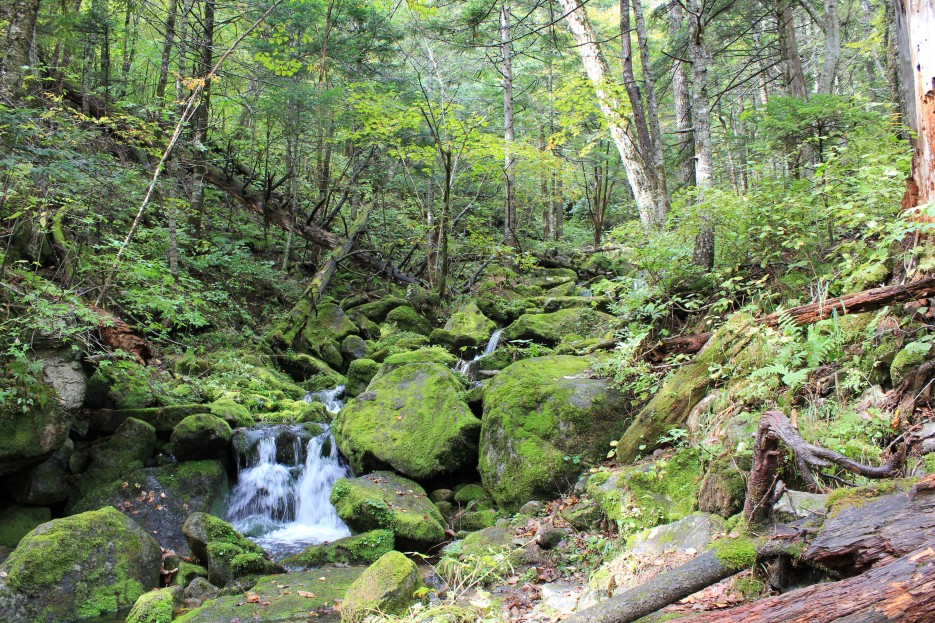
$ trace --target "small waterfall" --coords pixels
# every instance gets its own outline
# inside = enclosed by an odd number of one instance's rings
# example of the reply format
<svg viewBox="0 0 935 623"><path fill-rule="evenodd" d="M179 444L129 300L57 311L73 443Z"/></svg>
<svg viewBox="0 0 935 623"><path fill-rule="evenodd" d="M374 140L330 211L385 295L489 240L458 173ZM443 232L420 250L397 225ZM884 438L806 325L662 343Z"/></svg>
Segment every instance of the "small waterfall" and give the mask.
<svg viewBox="0 0 935 623"><path fill-rule="evenodd" d="M476 367L476 362L492 354L498 346L503 329L498 329L492 334L483 351L479 353L471 360L460 360L454 370L470 378L473 371Z"/></svg>
<svg viewBox="0 0 935 623"><path fill-rule="evenodd" d="M309 545L335 540L352 534L329 501L330 492L335 480L353 475L341 460L329 427L321 424L322 432L314 436L302 425L283 425L240 430L236 434L238 481L232 492L227 517L235 528L256 542L277 560L301 550ZM344 405L338 398L343 392L343 385L334 389L308 394L306 401L319 400L334 414Z"/></svg>

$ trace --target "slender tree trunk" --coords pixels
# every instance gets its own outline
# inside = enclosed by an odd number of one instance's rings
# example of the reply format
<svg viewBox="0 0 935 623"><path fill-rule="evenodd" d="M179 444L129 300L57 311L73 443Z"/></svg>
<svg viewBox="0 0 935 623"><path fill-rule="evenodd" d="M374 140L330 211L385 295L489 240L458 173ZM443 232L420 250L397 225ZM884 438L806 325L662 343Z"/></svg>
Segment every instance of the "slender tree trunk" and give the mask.
<svg viewBox="0 0 935 623"><path fill-rule="evenodd" d="M450 218L451 192L453 181L453 157L451 151L443 151L442 155L445 178L444 184L442 210L439 222L439 260L438 293L441 298L445 300L447 293L447 284L449 265L448 223Z"/></svg>
<svg viewBox="0 0 935 623"><path fill-rule="evenodd" d="M514 131L512 58L512 42L510 18L510 7L504 2L501 6L501 12L500 17L501 29L502 80L504 104L504 157L505 189L504 236L505 243L511 246L516 246L516 239L517 219L515 201L515 162L513 153Z"/></svg>
<svg viewBox="0 0 935 623"><path fill-rule="evenodd" d="M620 100L614 95L612 77L586 14L581 0L559 0L565 13L565 20L576 42L576 48L595 91L599 106L607 123L627 173L627 178L633 193L642 224L648 228L658 228L661 224L657 221L660 199L654 189L652 167L643 159L638 147L638 139L634 136L630 126L630 120L623 115Z"/></svg>
<svg viewBox="0 0 935 623"><path fill-rule="evenodd" d="M619 4L620 16L621 56L622 73L624 84L631 106L633 121L639 141L640 153L648 163L652 157L653 151L641 94L633 69L633 58L630 16L630 0L620 0ZM635 4L641 0L634 0Z"/></svg>
<svg viewBox="0 0 935 623"><path fill-rule="evenodd" d="M712 150L709 107L707 88L707 74L708 56L704 38L705 25L704 20L704 0L690 0L688 4L689 34L689 58L692 64L692 112L694 132L695 158L695 179L698 202L704 202L706 193L713 183L713 154ZM696 238L692 262L697 266L710 270L714 263L714 232L707 213L702 213L699 233Z"/></svg>
<svg viewBox="0 0 935 623"><path fill-rule="evenodd" d="M161 102L164 98L168 80L171 51L174 43L176 22L178 6L178 0L170 0L169 3L168 13L165 24L165 34L164 41L160 63L159 77L156 90L156 99Z"/></svg>
<svg viewBox="0 0 935 623"><path fill-rule="evenodd" d="M672 84L679 157L680 184L684 187L695 185L694 170L694 144L692 134L691 103L690 85L686 72L685 63L679 60L673 59L672 78ZM673 1L670 6L669 21L669 34L671 40L677 40L684 26L685 14L681 4Z"/></svg>
<svg viewBox="0 0 935 623"><path fill-rule="evenodd" d="M438 232L435 216L435 192L434 169L429 169L428 182L426 190L425 209L426 241L426 262L428 278L430 284L434 284L435 280L437 264Z"/></svg>
<svg viewBox="0 0 935 623"><path fill-rule="evenodd" d="M819 93L832 93L837 70L840 61L841 47L840 22L838 8L838 0L825 0L824 29L825 36L824 45L824 55L822 67L817 89Z"/></svg>
<svg viewBox="0 0 935 623"><path fill-rule="evenodd" d="M641 0L633 0L633 9L642 69L646 102L646 114L650 137L656 191L660 201L656 207L662 211L656 215L659 223L664 223L669 209L669 203L664 158L664 147L662 139L657 101L655 91L655 78L648 45L648 35Z"/></svg>
<svg viewBox="0 0 935 623"><path fill-rule="evenodd" d="M24 69L29 66L29 53L40 5L40 0L6 0L0 4L0 31L3 35L0 51L0 99L11 99L25 93L23 82L28 70Z"/></svg>
<svg viewBox="0 0 935 623"><path fill-rule="evenodd" d="M176 31L179 38L179 49L178 53L179 57L177 69L175 85L176 95L176 102L181 102L185 101L185 90L186 88L184 80L188 75L187 58L189 54L190 40L192 35L189 23L189 18L192 11L194 0L183 0L181 19L177 21Z"/></svg>
<svg viewBox="0 0 935 623"><path fill-rule="evenodd" d="M203 215L206 165L206 145L210 114L210 79L206 78L212 66L214 37L214 27L215 5L214 0L204 0L201 23L202 29L199 45L197 65L195 74L205 80L201 96L201 100L193 116L193 150L195 157L193 171L189 221L196 236L200 235Z"/></svg>
<svg viewBox="0 0 935 623"><path fill-rule="evenodd" d="M177 224L177 214L178 202L173 196L166 200L167 206L168 251L168 263L170 275L177 281L179 276L179 254Z"/></svg>
<svg viewBox="0 0 935 623"><path fill-rule="evenodd" d="M560 170L553 175L552 202L552 212L553 234L555 240L557 241L562 239L564 235L564 211L563 188L563 178ZM562 155L559 150L559 157Z"/></svg>
<svg viewBox="0 0 935 623"><path fill-rule="evenodd" d="M543 236L542 240L546 242L550 240L551 236L551 198L549 192L549 173L547 167L542 166L540 172L540 193L542 205L542 216ZM539 148L542 153L544 163L547 147L544 127L540 127Z"/></svg>
<svg viewBox="0 0 935 623"><path fill-rule="evenodd" d="M799 53L796 39L793 6L793 0L779 0L777 15L777 23L779 38L780 55L782 59L786 86L790 96L807 99L807 92L804 71Z"/></svg>

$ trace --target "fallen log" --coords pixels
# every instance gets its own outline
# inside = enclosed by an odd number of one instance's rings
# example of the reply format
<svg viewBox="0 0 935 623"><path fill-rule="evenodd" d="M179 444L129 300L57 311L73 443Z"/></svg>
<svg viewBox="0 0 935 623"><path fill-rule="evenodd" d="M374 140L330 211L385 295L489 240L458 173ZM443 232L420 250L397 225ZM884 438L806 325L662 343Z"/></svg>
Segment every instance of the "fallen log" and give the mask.
<svg viewBox="0 0 935 623"><path fill-rule="evenodd" d="M773 502L774 495L781 482L778 478L781 441L794 453L794 462L800 475L812 491L823 491L813 472L834 465L855 474L870 478L882 478L895 476L905 459L905 444L883 465L878 467L864 465L834 451L805 442L791 421L780 411L771 410L764 413L758 425L753 452L753 467L747 482L746 496L743 514L748 522L757 523L765 518Z"/></svg>
<svg viewBox="0 0 935 623"><path fill-rule="evenodd" d="M844 295L840 297L805 305L774 313L759 319L757 323L776 328L785 321L800 326L811 324L836 315L856 314L877 310L889 305L935 295L935 277L928 277L908 284L880 287ZM708 332L699 334L662 340L643 350L643 356L657 363L670 354L682 353L687 354L698 352L713 334Z"/></svg>
<svg viewBox="0 0 935 623"><path fill-rule="evenodd" d="M935 543L935 476L929 476L905 492L882 496L867 503L848 506L824 522L822 529L803 554L802 559L810 564L823 566L844 577L858 574L872 567L887 564L925 544Z"/></svg>
<svg viewBox="0 0 935 623"><path fill-rule="evenodd" d="M932 623L935 614L935 550L929 545L904 555L889 563L852 578L835 582L818 584L728 610L706 613L683 619L693 623Z"/></svg>
<svg viewBox="0 0 935 623"><path fill-rule="evenodd" d="M341 245L336 247L329 256L327 260L312 278L303 295L303 299L309 301L312 309L316 308L339 265L348 255L358 239L366 228L369 215L373 207L373 203L368 203L361 210L352 226L348 236Z"/></svg>

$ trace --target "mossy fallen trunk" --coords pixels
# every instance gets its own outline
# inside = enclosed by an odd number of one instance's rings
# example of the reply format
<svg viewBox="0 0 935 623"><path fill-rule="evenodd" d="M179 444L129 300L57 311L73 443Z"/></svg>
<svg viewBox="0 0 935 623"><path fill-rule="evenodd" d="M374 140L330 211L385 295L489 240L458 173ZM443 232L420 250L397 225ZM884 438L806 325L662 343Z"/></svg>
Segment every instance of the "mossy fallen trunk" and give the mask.
<svg viewBox="0 0 935 623"><path fill-rule="evenodd" d="M638 455L645 455L660 445L658 440L671 429L681 427L693 409L715 384L716 377L711 370L712 366L734 363L742 368L758 357L756 345L750 345L755 336L752 317L744 314L736 314L716 332L694 362L684 365L667 380L649 402L642 408L617 444L617 460L622 463L632 462Z"/></svg>

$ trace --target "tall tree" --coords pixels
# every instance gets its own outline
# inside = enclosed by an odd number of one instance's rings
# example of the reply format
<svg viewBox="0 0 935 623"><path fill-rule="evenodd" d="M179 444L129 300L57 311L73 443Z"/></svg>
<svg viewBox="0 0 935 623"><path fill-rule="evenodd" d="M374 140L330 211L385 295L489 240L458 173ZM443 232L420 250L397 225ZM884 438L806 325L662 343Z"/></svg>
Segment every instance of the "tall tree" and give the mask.
<svg viewBox="0 0 935 623"><path fill-rule="evenodd" d="M687 7L689 26L688 54L692 67L692 105L693 133L695 152L695 183L697 200L702 203L705 199L706 192L713 184L713 153L707 85L708 81L708 54L705 42L705 0L689 0ZM714 263L714 232L707 213L704 210L700 216L700 228L696 238L693 256L693 264L706 269L712 268Z"/></svg>
<svg viewBox="0 0 935 623"><path fill-rule="evenodd" d="M504 166L505 188L504 235L505 242L512 246L516 245L517 218L515 200L515 160L513 143L515 139L514 124L512 42L510 8L507 3L503 1L500 12L500 24L502 67L501 71L502 75L504 120Z"/></svg>
<svg viewBox="0 0 935 623"><path fill-rule="evenodd" d="M3 48L0 58L0 98L11 99L23 93L23 81L29 65L29 52L34 33L41 0L4 0L0 5L0 23L4 37Z"/></svg>

